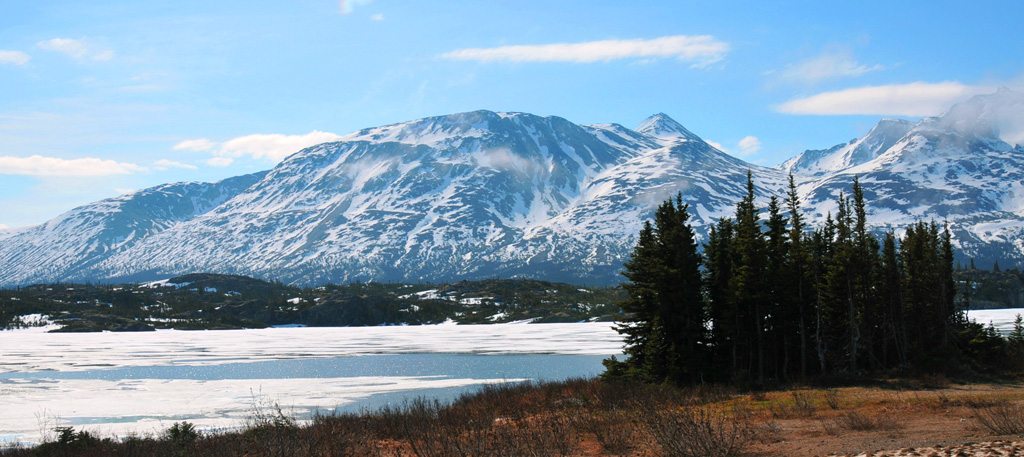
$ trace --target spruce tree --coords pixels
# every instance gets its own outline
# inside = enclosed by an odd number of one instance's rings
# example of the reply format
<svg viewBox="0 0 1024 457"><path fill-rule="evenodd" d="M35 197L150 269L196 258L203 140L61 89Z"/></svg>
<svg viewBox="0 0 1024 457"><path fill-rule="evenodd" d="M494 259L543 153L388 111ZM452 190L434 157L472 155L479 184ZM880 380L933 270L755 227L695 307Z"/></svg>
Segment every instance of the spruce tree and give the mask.
<svg viewBox="0 0 1024 457"><path fill-rule="evenodd" d="M800 378L806 378L808 371L808 326L809 318L807 310L807 300L811 295L810 290L813 283L810 266L811 260L805 241L803 217L800 210L800 201L793 175L790 174L786 203L789 211L789 246L786 257L785 270L785 276L788 280L786 297L795 307L797 315L797 329L799 341L799 356Z"/></svg>
<svg viewBox="0 0 1024 457"><path fill-rule="evenodd" d="M732 281L735 254L733 246L734 234L734 222L730 219L722 217L709 231L708 241L704 244L705 264L705 280L711 329L712 366L716 368L719 380L729 380L739 370L740 362L737 343L740 317L730 285Z"/></svg>
<svg viewBox="0 0 1024 457"><path fill-rule="evenodd" d="M752 379L755 375L758 382L763 384L765 377L765 337L764 307L766 291L764 246L765 242L758 220L758 211L755 205L754 186L751 171L747 173L746 196L737 204L736 215L736 236L734 241L737 263L734 267L731 288L733 292L737 310L742 317L742 327L739 331L740 356L746 359L745 368Z"/></svg>
<svg viewBox="0 0 1024 457"><path fill-rule="evenodd" d="M695 236L689 223L688 206L682 203L681 195L664 203L655 211L655 224L646 221L630 259L625 263L623 275L629 280L623 286L629 296L620 306L624 314L615 328L624 338L626 360L620 361L613 357L605 361L606 377L623 377L637 379L647 382L682 384L701 380L707 368L707 317L702 293L701 258L697 251Z"/></svg>

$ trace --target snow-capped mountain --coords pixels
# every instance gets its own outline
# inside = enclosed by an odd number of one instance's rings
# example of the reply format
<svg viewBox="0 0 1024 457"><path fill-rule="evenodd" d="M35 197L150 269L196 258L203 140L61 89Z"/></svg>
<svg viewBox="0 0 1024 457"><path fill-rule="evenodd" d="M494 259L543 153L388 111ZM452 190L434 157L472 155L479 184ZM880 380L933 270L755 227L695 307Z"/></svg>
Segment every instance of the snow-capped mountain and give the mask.
<svg viewBox="0 0 1024 457"><path fill-rule="evenodd" d="M869 218L876 227L901 227L918 220L934 220L939 223L949 222L956 246L964 256L975 257L979 265L990 265L997 259L1005 265L1017 265L1024 259L1024 146L1008 143L1005 138L1019 138L1024 126L1014 121L1024 118L1024 94L1004 89L994 94L978 96L955 106L941 116L924 119L911 125L903 135L886 148L872 148L873 159L853 162L817 179L806 179L800 188L810 203L811 217L820 217L829 211L836 212L835 200L841 191L849 192L849 180L859 175L869 206ZM868 136L853 143L863 144L889 120L884 120ZM789 161L779 167L785 169L794 162ZM874 140L881 146L891 141Z"/></svg>
<svg viewBox="0 0 1024 457"><path fill-rule="evenodd" d="M634 130L617 124L577 125L559 117L477 111L366 129L295 153L268 172L207 184L169 184L80 207L40 226L0 233L0 285L61 280L149 280L198 271L241 274L303 284L359 280L440 281L494 277L532 277L570 282L614 283L642 223L663 200L680 192L689 204L699 237L716 218L731 215L743 193L747 170L753 171L758 196L783 195L789 171L796 174L810 219L823 219L840 192L848 192L854 175L861 177L875 226L882 228L930 218L949 221L965 255L1009 259L1007 266L1024 257L1024 150L1000 138L1016 133L1007 118L1016 112L1021 93L1003 91L956 106L944 115L916 122L885 119L863 138L827 150L806 152L776 168L760 167L722 153L664 114L653 115Z"/></svg>
<svg viewBox="0 0 1024 457"><path fill-rule="evenodd" d="M0 284L7 285L60 280L101 278L82 274L96 264L116 253L126 251L140 241L218 206L260 179L265 172L226 179L215 183L189 182L163 185L108 199L73 209L44 224L23 229L10 230L0 237Z"/></svg>
<svg viewBox="0 0 1024 457"><path fill-rule="evenodd" d="M878 123L866 136L822 150L808 150L784 162L780 168L789 173L816 176L823 176L871 161L897 143L914 126L913 122L907 120L887 118Z"/></svg>

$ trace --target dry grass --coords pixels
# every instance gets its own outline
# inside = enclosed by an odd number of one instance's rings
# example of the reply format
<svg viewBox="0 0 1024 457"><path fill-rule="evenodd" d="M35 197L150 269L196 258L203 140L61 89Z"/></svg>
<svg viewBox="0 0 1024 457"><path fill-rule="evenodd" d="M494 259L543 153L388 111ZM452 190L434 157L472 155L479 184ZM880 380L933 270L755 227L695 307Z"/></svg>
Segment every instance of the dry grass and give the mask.
<svg viewBox="0 0 1024 457"><path fill-rule="evenodd" d="M974 407L976 421L987 430L996 435L1019 435L1024 434L1024 409L1019 404L1003 403L1002 404Z"/></svg>
<svg viewBox="0 0 1024 457"><path fill-rule="evenodd" d="M714 385L682 389L660 386L609 383L592 380L571 380L557 383L531 383L489 386L448 404L423 399L358 414L320 414L301 422L275 405L255 406L243 431L228 433L198 433L186 422L155 436L103 439L71 429L51 432L51 441L34 449L0 449L0 457L43 456L196 456L437 457L460 456L697 456L726 457L751 454L797 456L827 455L839 450L857 449L874 450L892 443L912 445L938 428L949 434L934 442L956 443L983 432L1001 435L1024 433L1024 409L1015 402L1022 396L1015 387L952 386L937 390L912 391L858 387L818 390L808 388L747 394Z"/></svg>

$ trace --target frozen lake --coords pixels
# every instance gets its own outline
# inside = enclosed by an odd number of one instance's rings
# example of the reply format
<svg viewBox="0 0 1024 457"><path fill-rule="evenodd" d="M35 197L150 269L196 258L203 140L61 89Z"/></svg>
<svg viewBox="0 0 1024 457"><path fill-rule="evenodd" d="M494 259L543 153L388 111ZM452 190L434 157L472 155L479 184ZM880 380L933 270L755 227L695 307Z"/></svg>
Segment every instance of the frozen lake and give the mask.
<svg viewBox="0 0 1024 457"><path fill-rule="evenodd" d="M449 399L484 384L526 380L553 380L600 374L602 358L621 352L621 339L608 323L577 323L573 324L508 324L469 326L448 325L338 328L277 328L254 330L63 334L34 329L0 332L0 405L0 443L17 441L38 442L41 430L70 425L107 435L159 433L176 421L187 420L202 428L239 427L257 405L279 404L284 411L302 418L314 411L350 410L398 402L420 395Z"/></svg>
<svg viewBox="0 0 1024 457"><path fill-rule="evenodd" d="M449 399L485 384L524 380L553 380L600 374L602 358L621 352L621 338L608 323L577 323L573 324L545 324L449 325L339 328L282 328L217 331L165 331L134 333L47 333L41 328L0 332L0 442L37 442L43 429L69 425L108 435L159 433L176 421L187 420L204 429L240 426L256 405L278 404L287 412L303 418L313 411L349 410L402 401L420 395ZM969 311L968 317L986 325L990 322L1005 334L1012 328L1014 317L1024 309Z"/></svg>

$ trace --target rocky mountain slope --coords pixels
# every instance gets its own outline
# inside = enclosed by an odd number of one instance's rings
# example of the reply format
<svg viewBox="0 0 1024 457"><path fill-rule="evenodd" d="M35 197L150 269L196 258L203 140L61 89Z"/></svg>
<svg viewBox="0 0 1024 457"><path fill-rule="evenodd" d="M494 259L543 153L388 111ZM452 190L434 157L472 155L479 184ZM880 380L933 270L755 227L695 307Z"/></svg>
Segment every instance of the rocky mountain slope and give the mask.
<svg viewBox="0 0 1024 457"><path fill-rule="evenodd" d="M951 222L960 252L984 264L998 259L1007 268L1024 260L1024 149L1013 142L1015 116L1024 117L1024 95L1005 90L960 104L942 116L915 122L885 118L865 137L824 150L808 151L775 168L760 167L722 153L664 114L653 115L634 130L615 124L580 126L558 117L479 111L430 118L364 130L295 153L267 172L208 184L169 184L77 208L43 225L0 234L0 286L59 280L153 280L196 271L251 275L299 285L354 281L438 281L500 277L529 277L577 283L613 283L641 225L661 201L680 192L689 204L699 236L717 218L730 215L743 192L747 170L753 171L758 196L782 195L788 172L796 175L811 220L822 220L857 174L863 183L873 224L880 230L921 219Z"/></svg>

